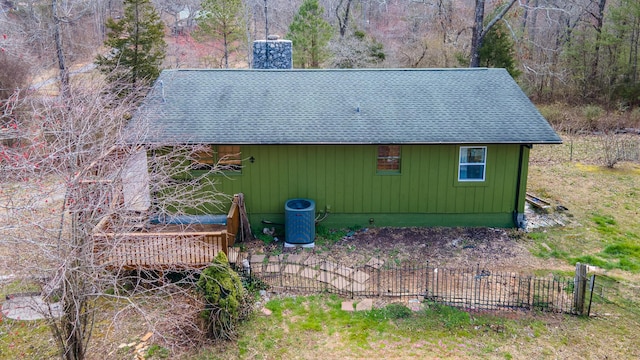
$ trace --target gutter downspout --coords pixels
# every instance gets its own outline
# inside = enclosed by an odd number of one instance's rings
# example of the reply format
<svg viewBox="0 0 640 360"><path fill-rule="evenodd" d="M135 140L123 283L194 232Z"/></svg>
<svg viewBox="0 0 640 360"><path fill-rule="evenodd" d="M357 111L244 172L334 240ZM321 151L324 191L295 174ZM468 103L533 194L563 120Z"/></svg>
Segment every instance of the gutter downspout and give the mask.
<svg viewBox="0 0 640 360"><path fill-rule="evenodd" d="M526 218L524 213L518 213L518 206L520 201L521 193L520 189L523 181L522 177L523 165L524 147L531 149L533 145L529 144L524 145L520 145L518 164L518 170L516 186L516 193L513 214L513 222L516 227L520 229L526 229Z"/></svg>

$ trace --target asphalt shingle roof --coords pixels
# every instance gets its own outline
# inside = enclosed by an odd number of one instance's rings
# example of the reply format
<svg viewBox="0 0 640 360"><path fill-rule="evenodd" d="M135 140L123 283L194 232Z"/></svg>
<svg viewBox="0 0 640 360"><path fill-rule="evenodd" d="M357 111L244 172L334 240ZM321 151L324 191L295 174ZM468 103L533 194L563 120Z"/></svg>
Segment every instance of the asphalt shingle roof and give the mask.
<svg viewBox="0 0 640 360"><path fill-rule="evenodd" d="M164 70L133 121L148 120L154 130L146 140L152 142L170 141L187 143L234 144L392 144L489 143L561 143L560 138L504 69L368 69L332 70Z"/></svg>

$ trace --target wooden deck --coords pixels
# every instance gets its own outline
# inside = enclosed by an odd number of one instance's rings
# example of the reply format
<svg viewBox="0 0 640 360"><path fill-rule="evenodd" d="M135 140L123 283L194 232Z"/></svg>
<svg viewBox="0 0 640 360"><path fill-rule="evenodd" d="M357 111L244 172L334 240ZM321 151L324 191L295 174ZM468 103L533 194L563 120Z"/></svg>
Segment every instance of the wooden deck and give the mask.
<svg viewBox="0 0 640 360"><path fill-rule="evenodd" d="M235 197L227 217L227 225L173 225L132 232L118 232L113 229L108 218L97 225L93 234L94 252L95 260L110 269L167 270L201 269L209 265L215 256L221 251L228 255L228 248L234 244L240 223L237 197Z"/></svg>

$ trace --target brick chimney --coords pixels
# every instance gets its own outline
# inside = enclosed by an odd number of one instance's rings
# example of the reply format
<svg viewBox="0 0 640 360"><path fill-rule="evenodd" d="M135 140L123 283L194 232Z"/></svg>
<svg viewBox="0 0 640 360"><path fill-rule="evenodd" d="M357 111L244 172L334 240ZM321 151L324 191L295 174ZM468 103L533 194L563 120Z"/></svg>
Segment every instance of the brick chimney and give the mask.
<svg viewBox="0 0 640 360"><path fill-rule="evenodd" d="M292 42L289 40L280 40L277 35L269 35L266 40L256 40L253 44L253 58L252 69L293 69L292 54Z"/></svg>

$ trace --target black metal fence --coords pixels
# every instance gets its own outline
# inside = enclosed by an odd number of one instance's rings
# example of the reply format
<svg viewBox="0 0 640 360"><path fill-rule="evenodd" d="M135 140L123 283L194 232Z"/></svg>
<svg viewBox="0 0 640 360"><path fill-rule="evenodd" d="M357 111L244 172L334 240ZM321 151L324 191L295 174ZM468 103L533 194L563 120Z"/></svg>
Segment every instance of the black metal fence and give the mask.
<svg viewBox="0 0 640 360"><path fill-rule="evenodd" d="M379 259L371 259L366 265L354 267L345 266L313 255L305 257L299 255L255 256L244 259L244 268L238 263L251 277L264 283L274 290L309 294L325 292L337 294L347 297L359 297L418 298L467 309L482 310L522 309L579 314L588 314L590 307L590 292L593 288L594 276L589 279L585 276L567 277L552 276L542 277L510 272L500 272L477 267L465 269L451 269L435 267L428 263L418 266L389 266Z"/></svg>

